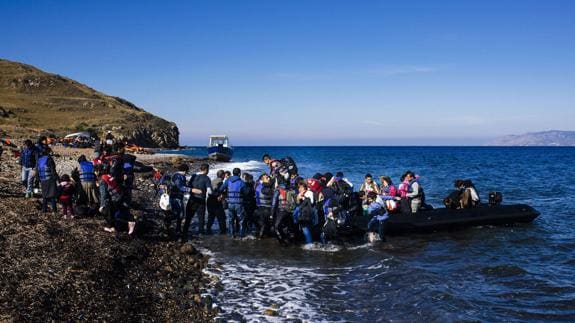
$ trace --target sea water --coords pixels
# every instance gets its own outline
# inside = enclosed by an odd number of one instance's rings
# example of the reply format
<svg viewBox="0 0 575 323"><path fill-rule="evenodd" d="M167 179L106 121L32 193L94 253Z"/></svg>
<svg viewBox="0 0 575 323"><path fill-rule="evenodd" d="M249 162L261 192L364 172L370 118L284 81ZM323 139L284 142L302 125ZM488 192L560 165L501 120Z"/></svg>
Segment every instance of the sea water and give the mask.
<svg viewBox="0 0 575 323"><path fill-rule="evenodd" d="M470 320L503 321L575 321L575 148L433 147L237 147L232 163L218 164L213 171L238 167L257 176L267 170L260 157L266 152L277 158L291 156L297 163L302 176L310 177L317 172L341 172L359 188L366 173L389 176L397 183L404 172L409 169L419 175L429 203L437 207L452 188L454 179L472 179L484 201L490 191L502 191L504 203L527 203L542 213L532 224L497 227L490 226L470 228L458 231L391 237L385 242L371 244L364 242L346 245L323 245L282 247L272 239L233 240L220 235L204 237L197 242L213 257L205 273L215 276L223 288L205 291L215 295L215 302L221 311L220 317L230 320L267 321L451 321ZM180 152L196 156L207 154L203 148ZM264 316L265 309L274 309L277 317Z"/></svg>

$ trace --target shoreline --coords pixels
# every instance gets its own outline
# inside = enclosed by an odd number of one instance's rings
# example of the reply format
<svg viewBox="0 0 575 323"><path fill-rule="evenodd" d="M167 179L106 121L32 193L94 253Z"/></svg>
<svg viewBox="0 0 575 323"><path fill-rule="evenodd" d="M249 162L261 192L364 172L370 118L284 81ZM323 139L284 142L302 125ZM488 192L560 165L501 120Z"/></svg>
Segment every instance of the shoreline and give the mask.
<svg viewBox="0 0 575 323"><path fill-rule="evenodd" d="M163 234L162 215L158 209L154 189L150 184L151 174L137 174L133 213L139 217L136 236L132 237L123 231L113 235L103 231L104 221L100 216L63 220L60 214L40 213L37 198L26 199L19 181L20 169L17 159L9 154L4 154L0 162L0 197L3 201L0 207L0 279L0 321L66 321L89 320L124 321L142 320L163 321L211 321L215 314L211 308L211 301L201 294L210 279L203 271L209 259L197 250L193 243L182 244L171 241ZM91 157L91 149L77 149L53 147L58 174L69 174L77 164L77 158L81 153ZM136 155L140 161L164 170L176 166L175 161L188 161L193 169L197 168L201 159L169 154L159 155Z"/></svg>

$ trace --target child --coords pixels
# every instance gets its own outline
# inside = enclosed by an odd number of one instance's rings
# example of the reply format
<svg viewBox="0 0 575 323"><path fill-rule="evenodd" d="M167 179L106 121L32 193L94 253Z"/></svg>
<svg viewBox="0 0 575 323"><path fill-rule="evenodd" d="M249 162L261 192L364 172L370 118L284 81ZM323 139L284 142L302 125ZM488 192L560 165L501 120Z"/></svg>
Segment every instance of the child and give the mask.
<svg viewBox="0 0 575 323"><path fill-rule="evenodd" d="M71 180L69 175L66 174L61 177L61 181L59 185L60 191L59 201L62 205L63 213L63 219L73 219L74 217L73 203L72 202L75 191L75 183Z"/></svg>

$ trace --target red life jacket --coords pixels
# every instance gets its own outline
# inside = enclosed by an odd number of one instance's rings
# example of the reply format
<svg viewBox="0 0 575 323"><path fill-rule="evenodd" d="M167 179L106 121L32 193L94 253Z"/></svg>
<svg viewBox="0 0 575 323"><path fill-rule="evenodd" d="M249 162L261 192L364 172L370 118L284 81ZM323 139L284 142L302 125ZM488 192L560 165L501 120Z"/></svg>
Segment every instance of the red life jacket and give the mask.
<svg viewBox="0 0 575 323"><path fill-rule="evenodd" d="M320 181L314 178L308 178L310 179L306 179L306 181L308 188L316 194L318 194L322 192L323 188Z"/></svg>
<svg viewBox="0 0 575 323"><path fill-rule="evenodd" d="M105 174L101 176L101 178L106 184L112 201L115 202L119 202L121 199L122 195L122 191L118 183L115 179L115 178L108 174Z"/></svg>

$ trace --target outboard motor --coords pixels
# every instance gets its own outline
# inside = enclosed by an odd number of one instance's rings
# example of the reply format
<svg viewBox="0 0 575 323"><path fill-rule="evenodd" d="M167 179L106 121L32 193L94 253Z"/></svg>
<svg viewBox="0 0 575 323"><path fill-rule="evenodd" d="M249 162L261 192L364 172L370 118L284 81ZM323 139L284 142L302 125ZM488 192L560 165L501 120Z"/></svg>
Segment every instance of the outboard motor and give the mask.
<svg viewBox="0 0 575 323"><path fill-rule="evenodd" d="M502 193L500 192L490 192L489 194L489 198L488 205L491 207L499 206L501 204L502 200Z"/></svg>

